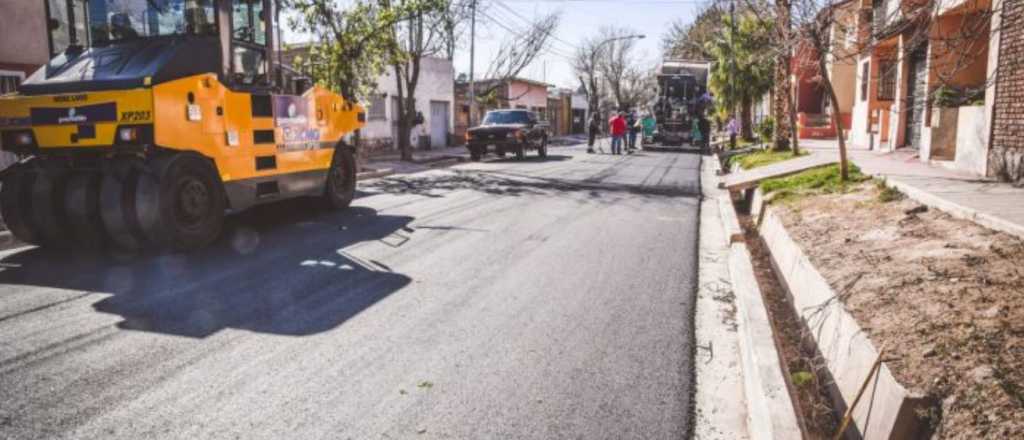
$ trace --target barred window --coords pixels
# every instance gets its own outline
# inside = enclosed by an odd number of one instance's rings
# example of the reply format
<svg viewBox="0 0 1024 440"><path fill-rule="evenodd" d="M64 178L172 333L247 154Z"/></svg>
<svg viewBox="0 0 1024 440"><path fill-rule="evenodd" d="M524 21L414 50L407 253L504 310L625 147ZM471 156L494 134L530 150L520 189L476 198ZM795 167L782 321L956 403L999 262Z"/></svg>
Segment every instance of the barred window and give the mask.
<svg viewBox="0 0 1024 440"><path fill-rule="evenodd" d="M0 71L0 95L3 95L16 92L24 76L21 72L4 71Z"/></svg>
<svg viewBox="0 0 1024 440"><path fill-rule="evenodd" d="M862 64L862 68L860 90L861 101L866 101L868 94L868 88L870 76L870 62L866 62Z"/></svg>
<svg viewBox="0 0 1024 440"><path fill-rule="evenodd" d="M894 100L895 95L897 70L895 61L890 60L879 62L879 84L877 96L877 100L888 101Z"/></svg>
<svg viewBox="0 0 1024 440"><path fill-rule="evenodd" d="M371 97L367 111L367 120L382 120L386 119L386 102L384 94L376 94Z"/></svg>

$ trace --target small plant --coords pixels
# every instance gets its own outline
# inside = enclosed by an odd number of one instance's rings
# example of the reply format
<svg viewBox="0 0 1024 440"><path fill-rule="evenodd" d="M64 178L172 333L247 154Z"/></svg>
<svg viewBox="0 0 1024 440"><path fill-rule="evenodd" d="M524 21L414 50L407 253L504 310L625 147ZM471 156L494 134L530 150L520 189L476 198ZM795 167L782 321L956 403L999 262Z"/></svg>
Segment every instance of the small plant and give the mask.
<svg viewBox="0 0 1024 440"><path fill-rule="evenodd" d="M901 200L906 196L894 187L888 186L884 180L878 179L875 184L879 192L877 197L879 202L883 203L887 203Z"/></svg>
<svg viewBox="0 0 1024 440"><path fill-rule="evenodd" d="M814 377L812 373L805 371L800 371L792 373L791 381L795 386L800 387L812 383L814 379Z"/></svg>
<svg viewBox="0 0 1024 440"><path fill-rule="evenodd" d="M768 117L763 119L756 129L758 135L762 143L768 144L772 142L774 130L774 118Z"/></svg>

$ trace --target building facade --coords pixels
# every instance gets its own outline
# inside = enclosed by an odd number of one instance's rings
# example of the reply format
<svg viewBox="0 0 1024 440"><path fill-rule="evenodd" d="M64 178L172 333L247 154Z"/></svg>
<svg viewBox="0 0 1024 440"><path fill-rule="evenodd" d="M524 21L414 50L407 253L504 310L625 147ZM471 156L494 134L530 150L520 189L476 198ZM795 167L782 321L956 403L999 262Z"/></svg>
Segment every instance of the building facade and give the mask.
<svg viewBox="0 0 1024 440"><path fill-rule="evenodd" d="M422 123L414 127L411 134L410 143L415 148L444 148L455 143L456 134L454 129L455 107L454 69L451 61L443 58L425 57L420 61L420 75L415 94L415 109L422 117ZM367 116L366 124L360 133L362 146L368 154L392 151L397 148L398 124L398 102L397 85L393 70L390 69L377 80L377 91L366 100Z"/></svg>
<svg viewBox="0 0 1024 440"><path fill-rule="evenodd" d="M41 0L3 0L3 11L0 15L0 27L2 35L0 39L0 94L12 93L23 80L49 60L49 53L45 9L45 3Z"/></svg>
<svg viewBox="0 0 1024 440"><path fill-rule="evenodd" d="M857 61L851 139L853 145L883 151L905 148L916 150L921 160L980 175L989 174L988 153L996 71L999 47L998 22L1003 0L942 0L932 3L913 0L858 0L860 9L858 16L862 50Z"/></svg>
<svg viewBox="0 0 1024 440"><path fill-rule="evenodd" d="M992 38L999 38L999 50L995 56L990 56L990 63L997 66L997 74L991 100L994 114L992 120L991 146L988 156L987 170L989 175L1018 183L1024 183L1024 2L1016 1L1008 1L1003 4L1003 12L994 26L1000 33Z"/></svg>

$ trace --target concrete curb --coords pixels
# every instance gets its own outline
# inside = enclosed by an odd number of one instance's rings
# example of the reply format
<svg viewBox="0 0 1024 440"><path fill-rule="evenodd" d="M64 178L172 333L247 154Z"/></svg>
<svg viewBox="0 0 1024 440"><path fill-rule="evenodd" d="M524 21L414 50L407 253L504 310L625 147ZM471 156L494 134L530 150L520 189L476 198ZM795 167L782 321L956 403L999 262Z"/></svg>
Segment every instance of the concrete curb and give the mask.
<svg viewBox="0 0 1024 440"><path fill-rule="evenodd" d="M363 180L375 178L385 177L396 173L392 168L384 168L378 170L361 172L356 175L357 180Z"/></svg>
<svg viewBox="0 0 1024 440"><path fill-rule="evenodd" d="M954 217L974 222L994 230L1010 234L1024 239L1024 226L953 202L934 195L902 181L883 175L879 174L874 176L885 181L887 185L896 189L922 204L932 208L946 212Z"/></svg>
<svg viewBox="0 0 1024 440"><path fill-rule="evenodd" d="M750 254L743 240L742 230L729 195L723 195L718 200L724 229L731 242L728 260L728 264L733 291L736 299L739 346L747 408L747 418L748 432L751 439L798 439L803 437L783 372L771 325L759 286L755 276Z"/></svg>
<svg viewBox="0 0 1024 440"><path fill-rule="evenodd" d="M424 163L422 164L432 168L440 168L450 166L462 162L462 158L458 157L449 157Z"/></svg>
<svg viewBox="0 0 1024 440"><path fill-rule="evenodd" d="M730 244L744 241L744 235L737 216L733 207L730 195L722 195L717 198L724 228L728 241Z"/></svg>
<svg viewBox="0 0 1024 440"><path fill-rule="evenodd" d="M784 377L772 330L763 299L754 274L749 251L744 243L733 243L730 248L729 268L736 300L740 348L748 410L748 426L751 439L799 439L802 434Z"/></svg>
<svg viewBox="0 0 1024 440"><path fill-rule="evenodd" d="M867 378L878 355L877 350L826 280L817 270L798 244L792 239L771 207L765 207L759 231L770 251L775 269L787 290L798 315L810 330L826 363L834 382L833 397L839 409L845 411L847 402L853 401L863 382ZM931 405L926 399L909 391L897 382L884 362L852 414L853 420L863 439L895 439L914 438L926 431L927 426L917 415L919 411L924 411Z"/></svg>

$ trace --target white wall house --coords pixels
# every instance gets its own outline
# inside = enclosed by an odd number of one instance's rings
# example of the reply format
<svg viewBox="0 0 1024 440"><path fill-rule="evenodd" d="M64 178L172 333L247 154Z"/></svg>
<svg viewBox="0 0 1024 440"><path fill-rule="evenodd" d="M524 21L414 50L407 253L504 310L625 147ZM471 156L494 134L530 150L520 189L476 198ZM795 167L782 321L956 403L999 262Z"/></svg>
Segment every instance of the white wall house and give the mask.
<svg viewBox="0 0 1024 440"><path fill-rule="evenodd" d="M454 69L451 60L429 57L421 60L419 81L415 92L416 108L423 116L424 123L413 128L410 141L414 148L419 148L421 135L428 138L430 148L443 148L449 145L449 135L453 133ZM361 130L362 142L368 151L393 149L397 148L397 87L393 70L390 69L377 80L377 92L367 102L367 119L365 127Z"/></svg>

